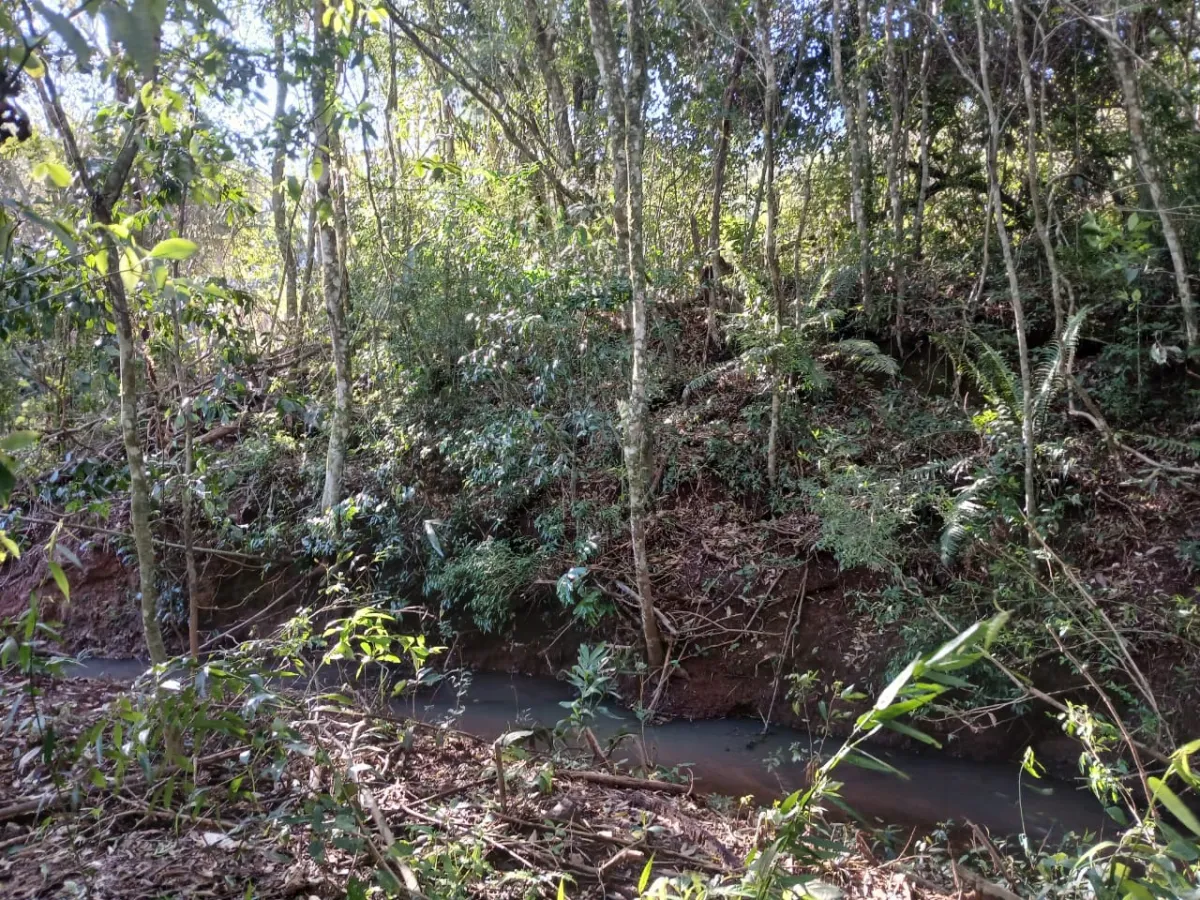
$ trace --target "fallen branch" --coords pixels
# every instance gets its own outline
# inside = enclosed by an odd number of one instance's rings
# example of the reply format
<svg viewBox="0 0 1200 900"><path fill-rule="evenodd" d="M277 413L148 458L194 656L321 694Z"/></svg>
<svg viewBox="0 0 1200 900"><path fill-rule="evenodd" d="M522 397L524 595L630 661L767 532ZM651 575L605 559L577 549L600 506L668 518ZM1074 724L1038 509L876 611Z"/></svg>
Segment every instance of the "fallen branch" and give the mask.
<svg viewBox="0 0 1200 900"><path fill-rule="evenodd" d="M613 774L583 770L569 770L556 773L568 779L588 782L611 787L660 791L680 795L686 795L692 792L691 786Z"/></svg>
<svg viewBox="0 0 1200 900"><path fill-rule="evenodd" d="M218 548L193 546L193 552L203 554L221 556L261 563L272 562L266 557ZM117 530L87 524L75 523L68 527L75 529L81 529L90 532L129 540L133 539L131 534ZM50 520L21 514L20 521L36 524L55 526L59 524L59 520ZM151 538L154 544L174 549L183 550L187 549L185 545L158 538Z"/></svg>

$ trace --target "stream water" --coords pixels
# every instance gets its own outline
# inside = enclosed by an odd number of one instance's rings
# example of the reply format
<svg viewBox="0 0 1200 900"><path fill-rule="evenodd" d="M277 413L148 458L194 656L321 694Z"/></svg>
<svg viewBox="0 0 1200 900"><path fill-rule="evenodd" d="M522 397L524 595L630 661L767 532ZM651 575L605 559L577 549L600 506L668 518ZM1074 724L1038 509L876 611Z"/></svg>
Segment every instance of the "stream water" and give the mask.
<svg viewBox="0 0 1200 900"><path fill-rule="evenodd" d="M907 777L844 764L837 771L843 799L867 821L877 825L931 827L949 820L974 823L998 835L1028 834L1037 840L1050 839L1068 832L1100 831L1109 821L1092 794L1067 782L1029 778L1018 765L972 762L943 755L873 751ZM640 766L643 762L679 771L682 778L691 779L698 794L715 793L735 797L750 795L767 804L804 785L807 753L831 753L838 745L801 731L774 727L764 734L761 721L745 719L677 720L644 727L631 712L611 705L608 716L598 715L591 727L601 741L615 747L612 756ZM573 696L569 685L549 679L490 673L474 673L461 701L446 681L434 690L393 702L397 712L426 721L440 721L457 712L456 728L490 740L519 727L551 726L568 715L562 704ZM130 682L146 670L142 661L90 659L75 664L70 675ZM792 761L797 748L803 761Z"/></svg>

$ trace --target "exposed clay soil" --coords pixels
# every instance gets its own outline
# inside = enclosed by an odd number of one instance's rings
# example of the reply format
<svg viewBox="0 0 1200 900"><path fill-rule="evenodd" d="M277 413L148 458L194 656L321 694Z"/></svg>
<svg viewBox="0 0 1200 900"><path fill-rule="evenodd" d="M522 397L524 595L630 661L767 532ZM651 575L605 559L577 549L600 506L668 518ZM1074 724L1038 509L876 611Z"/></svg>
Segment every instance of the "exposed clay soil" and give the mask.
<svg viewBox="0 0 1200 900"><path fill-rule="evenodd" d="M144 643L137 599L137 575L135 566L125 564L117 553L102 544L90 543L78 548L77 553L82 566L63 565L70 587L70 599L65 602L51 577L42 547L31 548L18 560L10 560L0 568L0 621L19 616L28 609L30 595L36 593L41 602L42 619L62 622L62 649L73 655L83 654L112 657L144 656Z"/></svg>

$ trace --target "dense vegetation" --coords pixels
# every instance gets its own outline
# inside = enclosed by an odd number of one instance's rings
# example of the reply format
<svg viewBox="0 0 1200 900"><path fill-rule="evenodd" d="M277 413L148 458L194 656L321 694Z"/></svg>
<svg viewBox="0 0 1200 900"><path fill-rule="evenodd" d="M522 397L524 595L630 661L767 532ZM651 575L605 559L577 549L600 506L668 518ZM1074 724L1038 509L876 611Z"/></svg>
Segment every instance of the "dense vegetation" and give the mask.
<svg viewBox="0 0 1200 900"><path fill-rule="evenodd" d="M9 620L3 663L21 674L15 696L37 704L48 636L115 656L128 649L112 636L135 610L145 651L156 664L273 634L233 651L216 694L195 680L178 696L157 688L123 701L134 749L98 720L66 759L45 748L46 777L118 783L126 770L249 741L275 778L306 755L317 785L351 735L279 728L262 710L264 652L294 665L364 656L424 670L428 646L444 646L446 667L504 665L552 672L578 659L581 698L604 699L592 676L620 679L642 715L750 713L856 739L868 734L1080 772L1118 822L1118 838L1075 856L1019 846L995 874L1048 896L1195 897L1200 825L1187 806L1200 686L1199 535L1200 319L1195 298L1200 257L1200 22L1191 3L833 0L812 3L481 0L469 3L242 0L23 0L0 9L0 612ZM718 888L778 897L805 866L829 865L808 843L838 755L759 828L747 869ZM437 860L377 866L374 890L414 892L409 875L450 897L472 878L465 861L449 875ZM378 812L337 779L323 798L362 827ZM222 821L199 780L192 772L191 813ZM540 859L528 891L563 891ZM102 573L121 589L80 608ZM298 716L301 700L272 696L265 706ZM671 890L690 897L719 887L680 880Z"/></svg>

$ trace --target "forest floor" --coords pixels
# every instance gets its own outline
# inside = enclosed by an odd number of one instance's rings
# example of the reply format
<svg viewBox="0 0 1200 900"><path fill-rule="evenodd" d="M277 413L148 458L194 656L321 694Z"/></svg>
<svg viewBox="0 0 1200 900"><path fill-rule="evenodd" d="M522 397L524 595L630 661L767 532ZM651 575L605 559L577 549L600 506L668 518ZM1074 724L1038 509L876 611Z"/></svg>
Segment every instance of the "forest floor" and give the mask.
<svg viewBox="0 0 1200 900"><path fill-rule="evenodd" d="M643 880L690 873L713 883L738 881L748 852L772 838L754 808L692 795L686 785L615 775L596 765L510 746L503 761L504 791L499 790L493 746L448 728L418 726L312 702L290 720L304 742L273 775L247 776L250 746L207 744L193 755L195 782L166 773L149 778L133 765L118 789L106 764L86 780L80 765L54 771L30 729L20 726L0 739L0 891L7 898L304 897L364 896L379 865L428 897L632 897ZM950 885L977 877L940 856L900 852L881 863L871 835L842 829L833 833L845 847L804 873L839 888L847 898L886 900L962 896ZM45 682L36 707L61 748L71 745L102 716L110 716L124 689L111 683L70 679ZM13 721L25 724L32 711L22 681L0 679L0 696L7 704L26 699ZM338 806L336 789L349 780L356 786L351 801Z"/></svg>

